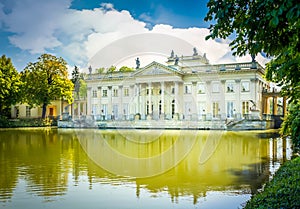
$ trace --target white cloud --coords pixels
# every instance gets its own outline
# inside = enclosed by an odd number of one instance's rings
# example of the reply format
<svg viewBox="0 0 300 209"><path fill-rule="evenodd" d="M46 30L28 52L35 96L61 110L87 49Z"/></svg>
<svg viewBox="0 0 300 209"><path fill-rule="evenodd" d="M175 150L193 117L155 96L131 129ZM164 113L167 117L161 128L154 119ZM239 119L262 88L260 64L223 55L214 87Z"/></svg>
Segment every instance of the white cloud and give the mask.
<svg viewBox="0 0 300 209"><path fill-rule="evenodd" d="M71 0L42 0L38 1L34 0L23 0L21 1L16 1L10 13L7 14L3 12L3 5L0 4L0 17L7 31L11 32L15 34L9 37L10 42L17 47L23 50L27 50L32 53L42 53L55 51L56 54L65 58L71 66L76 65L83 67L89 66L89 60L93 58L98 51L123 38L129 37L136 34L162 34L171 36L186 41L191 45L191 49L180 49L180 46L176 46L176 42L169 46L161 42L152 43L148 48L150 53L157 50L156 45L162 46L163 51L160 53L165 54L176 48L176 52L178 56L185 55L191 55L193 46L197 48L200 54L206 53L207 58L213 63L244 61L251 61L250 57L239 58L231 56L230 48L227 41L219 41L211 40L205 41L205 37L209 34L209 30L204 28L192 28L180 29L167 25L155 25L152 30L147 29L145 22L134 19L127 10L119 11L115 10L112 4L108 3L101 4L101 7L90 10L78 10L70 9ZM134 60L134 56L138 55L134 49L139 49L134 40L131 44L121 49L117 48L108 56L116 56L124 53L124 50L128 50L127 54L129 58ZM143 14L140 18L147 21L147 14ZM257 60L266 60L259 56ZM132 61L130 61L131 65L136 64ZM143 41L137 42L141 45Z"/></svg>

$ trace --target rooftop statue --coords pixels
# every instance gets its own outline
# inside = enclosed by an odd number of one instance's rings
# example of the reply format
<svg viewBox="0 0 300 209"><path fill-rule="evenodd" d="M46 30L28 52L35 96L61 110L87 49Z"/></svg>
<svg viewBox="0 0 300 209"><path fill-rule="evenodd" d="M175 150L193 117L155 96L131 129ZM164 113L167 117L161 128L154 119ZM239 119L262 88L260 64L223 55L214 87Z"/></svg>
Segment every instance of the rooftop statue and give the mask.
<svg viewBox="0 0 300 209"><path fill-rule="evenodd" d="M197 56L198 54L196 47L194 47L193 50L193 56Z"/></svg>
<svg viewBox="0 0 300 209"><path fill-rule="evenodd" d="M137 56L136 63L136 69L139 69L140 65L140 61L138 57Z"/></svg>
<svg viewBox="0 0 300 209"><path fill-rule="evenodd" d="M171 53L170 58L174 58L174 51L172 49Z"/></svg>
<svg viewBox="0 0 300 209"><path fill-rule="evenodd" d="M90 65L88 69L89 69L89 74L93 73L92 72L92 67Z"/></svg>
<svg viewBox="0 0 300 209"><path fill-rule="evenodd" d="M178 65L178 63L179 59L177 55L176 54L175 61L174 65Z"/></svg>

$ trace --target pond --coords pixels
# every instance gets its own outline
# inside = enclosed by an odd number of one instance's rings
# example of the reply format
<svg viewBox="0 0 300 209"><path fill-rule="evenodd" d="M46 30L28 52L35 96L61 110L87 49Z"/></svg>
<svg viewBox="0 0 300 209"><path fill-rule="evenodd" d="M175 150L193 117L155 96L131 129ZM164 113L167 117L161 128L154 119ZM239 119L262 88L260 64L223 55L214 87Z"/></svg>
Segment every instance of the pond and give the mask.
<svg viewBox="0 0 300 209"><path fill-rule="evenodd" d="M85 129L49 129L0 129L0 208L68 208L72 209L87 208L128 209L143 208L242 208L243 204L267 182L283 162L290 158L292 153L290 140L280 139L274 132L266 131L237 132L221 131L162 130L107 130Z"/></svg>

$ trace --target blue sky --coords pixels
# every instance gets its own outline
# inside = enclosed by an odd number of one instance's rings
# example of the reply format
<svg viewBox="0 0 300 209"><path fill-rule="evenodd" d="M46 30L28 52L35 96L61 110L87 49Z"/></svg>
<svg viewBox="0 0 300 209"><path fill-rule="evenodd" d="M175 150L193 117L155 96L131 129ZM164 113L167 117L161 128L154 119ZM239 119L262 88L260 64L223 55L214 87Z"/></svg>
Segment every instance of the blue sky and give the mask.
<svg viewBox="0 0 300 209"><path fill-rule="evenodd" d="M100 2L101 1L86 0L73 0L71 8L78 9L92 9L98 6L102 3L108 2L113 4L115 9L120 10L125 10L130 11L131 15L136 19L139 19L148 23L150 27L156 24L167 24L171 25L175 27L185 28L190 27L207 27L209 23L204 22L204 18L208 10L206 5L209 0L191 0L187 1L181 0L138 0L116 0Z"/></svg>
<svg viewBox="0 0 300 209"><path fill-rule="evenodd" d="M164 0L106 0L108 1L87 0L0 0L0 55L4 54L12 59L14 65L19 71L23 70L28 62L35 62L42 53L50 53L65 59L70 67L78 66L81 68L85 68L91 64L89 62L98 51L110 44L125 37L131 36L136 34L151 33L158 33L176 37L189 42L193 46L197 47L200 53L206 53L208 58L214 63L242 61L231 56L230 48L228 46L228 40L214 40L204 41L209 32L208 28L209 23L204 22L204 18L208 10L206 6L208 0L191 0L187 1L179 0L168 1ZM115 64L113 63L101 63L104 65ZM123 51L127 49L122 48L117 51ZM135 45L133 40L132 48Z"/></svg>

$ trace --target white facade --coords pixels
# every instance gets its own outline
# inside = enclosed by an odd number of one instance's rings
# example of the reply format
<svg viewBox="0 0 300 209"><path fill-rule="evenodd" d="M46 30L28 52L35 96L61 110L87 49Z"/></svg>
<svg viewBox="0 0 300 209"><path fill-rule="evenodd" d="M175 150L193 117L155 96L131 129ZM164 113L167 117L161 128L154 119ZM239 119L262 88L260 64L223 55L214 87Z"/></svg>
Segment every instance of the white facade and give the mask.
<svg viewBox="0 0 300 209"><path fill-rule="evenodd" d="M138 113L142 119L150 118L155 120L162 119L170 120L174 119L185 120L205 120L233 118L240 118L245 117L254 109L261 110L262 106L262 95L263 89L269 89L269 85L263 77L264 73L264 69L256 62L213 65L209 64L205 56L194 55L179 57L177 61L175 57L170 57L166 65L161 64L154 61L146 66L133 72L120 72L97 74L90 74L86 80L88 89L87 98L87 114L93 115L99 120L105 119L106 120L114 119L119 120L133 120Z"/></svg>

